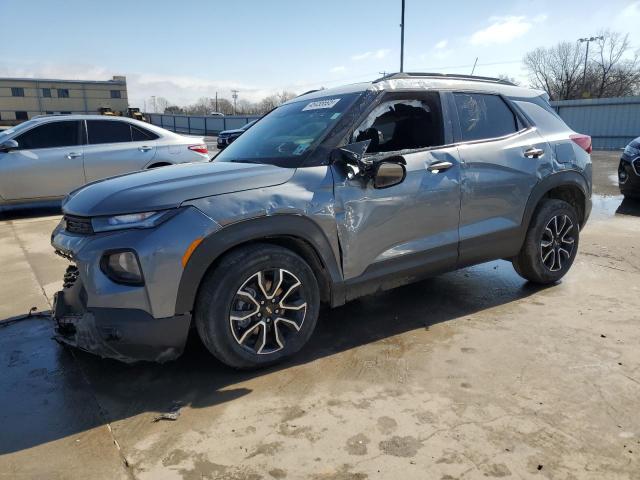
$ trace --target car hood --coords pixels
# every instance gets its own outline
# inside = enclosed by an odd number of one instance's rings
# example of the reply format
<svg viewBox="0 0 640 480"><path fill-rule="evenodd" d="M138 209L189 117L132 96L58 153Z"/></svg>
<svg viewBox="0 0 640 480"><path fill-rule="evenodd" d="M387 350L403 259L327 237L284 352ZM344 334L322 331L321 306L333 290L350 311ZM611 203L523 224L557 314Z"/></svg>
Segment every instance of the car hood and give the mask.
<svg viewBox="0 0 640 480"><path fill-rule="evenodd" d="M269 165L224 162L185 164L163 167L114 177L89 184L71 193L63 204L63 213L80 216L96 216L159 210L177 207L187 200L273 186L285 183L293 176L295 169L282 168Z"/></svg>
<svg viewBox="0 0 640 480"><path fill-rule="evenodd" d="M219 136L224 135L239 134L244 133L244 130L242 129L233 129L229 130L220 131Z"/></svg>

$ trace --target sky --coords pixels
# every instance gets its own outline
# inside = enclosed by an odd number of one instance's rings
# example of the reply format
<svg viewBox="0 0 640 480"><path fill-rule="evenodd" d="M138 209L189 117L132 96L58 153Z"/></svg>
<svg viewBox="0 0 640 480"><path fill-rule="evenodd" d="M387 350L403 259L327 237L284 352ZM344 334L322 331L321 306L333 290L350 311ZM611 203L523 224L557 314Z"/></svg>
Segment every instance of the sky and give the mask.
<svg viewBox="0 0 640 480"><path fill-rule="evenodd" d="M0 51L0 77L29 77L101 80L120 74L127 77L130 106L143 107L151 95L166 97L172 104L185 105L205 96L230 97L230 89L239 89L239 98L255 101L283 89L299 93L312 89L375 79L382 72L398 72L400 51L400 0L180 0L0 0L3 45ZM506 74L527 85L527 75L522 66L522 57L532 49L597 34L603 28L629 33L633 47L640 48L640 0L452 0L406 0L405 35L405 70L470 74L477 57L475 74L491 76Z"/></svg>

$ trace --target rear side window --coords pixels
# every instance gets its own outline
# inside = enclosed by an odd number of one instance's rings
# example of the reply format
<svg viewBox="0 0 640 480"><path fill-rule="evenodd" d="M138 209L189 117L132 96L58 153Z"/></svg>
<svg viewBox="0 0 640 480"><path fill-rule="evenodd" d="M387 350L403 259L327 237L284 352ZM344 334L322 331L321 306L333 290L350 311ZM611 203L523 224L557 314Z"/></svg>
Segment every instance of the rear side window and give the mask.
<svg viewBox="0 0 640 480"><path fill-rule="evenodd" d="M137 141L154 140L158 138L158 135L147 130L131 125L132 139L133 141Z"/></svg>
<svg viewBox="0 0 640 480"><path fill-rule="evenodd" d="M455 93L454 97L460 125L462 138L463 141L470 141L495 138L515 133L519 130L516 116L500 96L488 94Z"/></svg>
<svg viewBox="0 0 640 480"><path fill-rule="evenodd" d="M129 123L120 121L87 120L88 142L90 144L97 144L116 143L131 142L131 131Z"/></svg>
<svg viewBox="0 0 640 480"><path fill-rule="evenodd" d="M72 146L81 144L80 137L80 122L76 121L60 121L45 124L34 128L16 137L20 149L33 149Z"/></svg>
<svg viewBox="0 0 640 480"><path fill-rule="evenodd" d="M545 100L539 97L534 98L512 99L517 106L523 111L525 115L529 117L538 130L543 134L551 134L559 132L564 132L571 129L565 123Z"/></svg>

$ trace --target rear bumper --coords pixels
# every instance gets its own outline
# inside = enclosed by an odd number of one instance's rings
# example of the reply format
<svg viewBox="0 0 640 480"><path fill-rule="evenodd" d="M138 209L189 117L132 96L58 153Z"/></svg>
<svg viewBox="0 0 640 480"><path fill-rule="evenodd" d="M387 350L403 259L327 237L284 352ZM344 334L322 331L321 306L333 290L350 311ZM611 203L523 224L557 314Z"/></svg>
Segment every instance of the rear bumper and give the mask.
<svg viewBox="0 0 640 480"><path fill-rule="evenodd" d="M54 302L53 317L56 327L55 339L60 342L80 349L104 358L109 358L128 363L139 361L151 361L163 363L177 358L182 354L188 335L191 317L187 314L158 319L143 310L122 308L86 308L86 293L75 266L70 266L65 275L64 289L56 293Z"/></svg>

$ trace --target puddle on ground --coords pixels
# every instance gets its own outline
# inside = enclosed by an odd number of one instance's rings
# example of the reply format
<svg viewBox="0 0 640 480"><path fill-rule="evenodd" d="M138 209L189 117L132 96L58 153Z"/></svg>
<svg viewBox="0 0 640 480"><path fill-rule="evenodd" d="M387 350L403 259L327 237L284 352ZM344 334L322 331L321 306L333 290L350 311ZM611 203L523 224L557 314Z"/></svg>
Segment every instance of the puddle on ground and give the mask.
<svg viewBox="0 0 640 480"><path fill-rule="evenodd" d="M640 201L631 199L627 199L620 195L600 195L594 194L592 197L592 210L591 219L612 217L616 215L628 215L640 217Z"/></svg>

